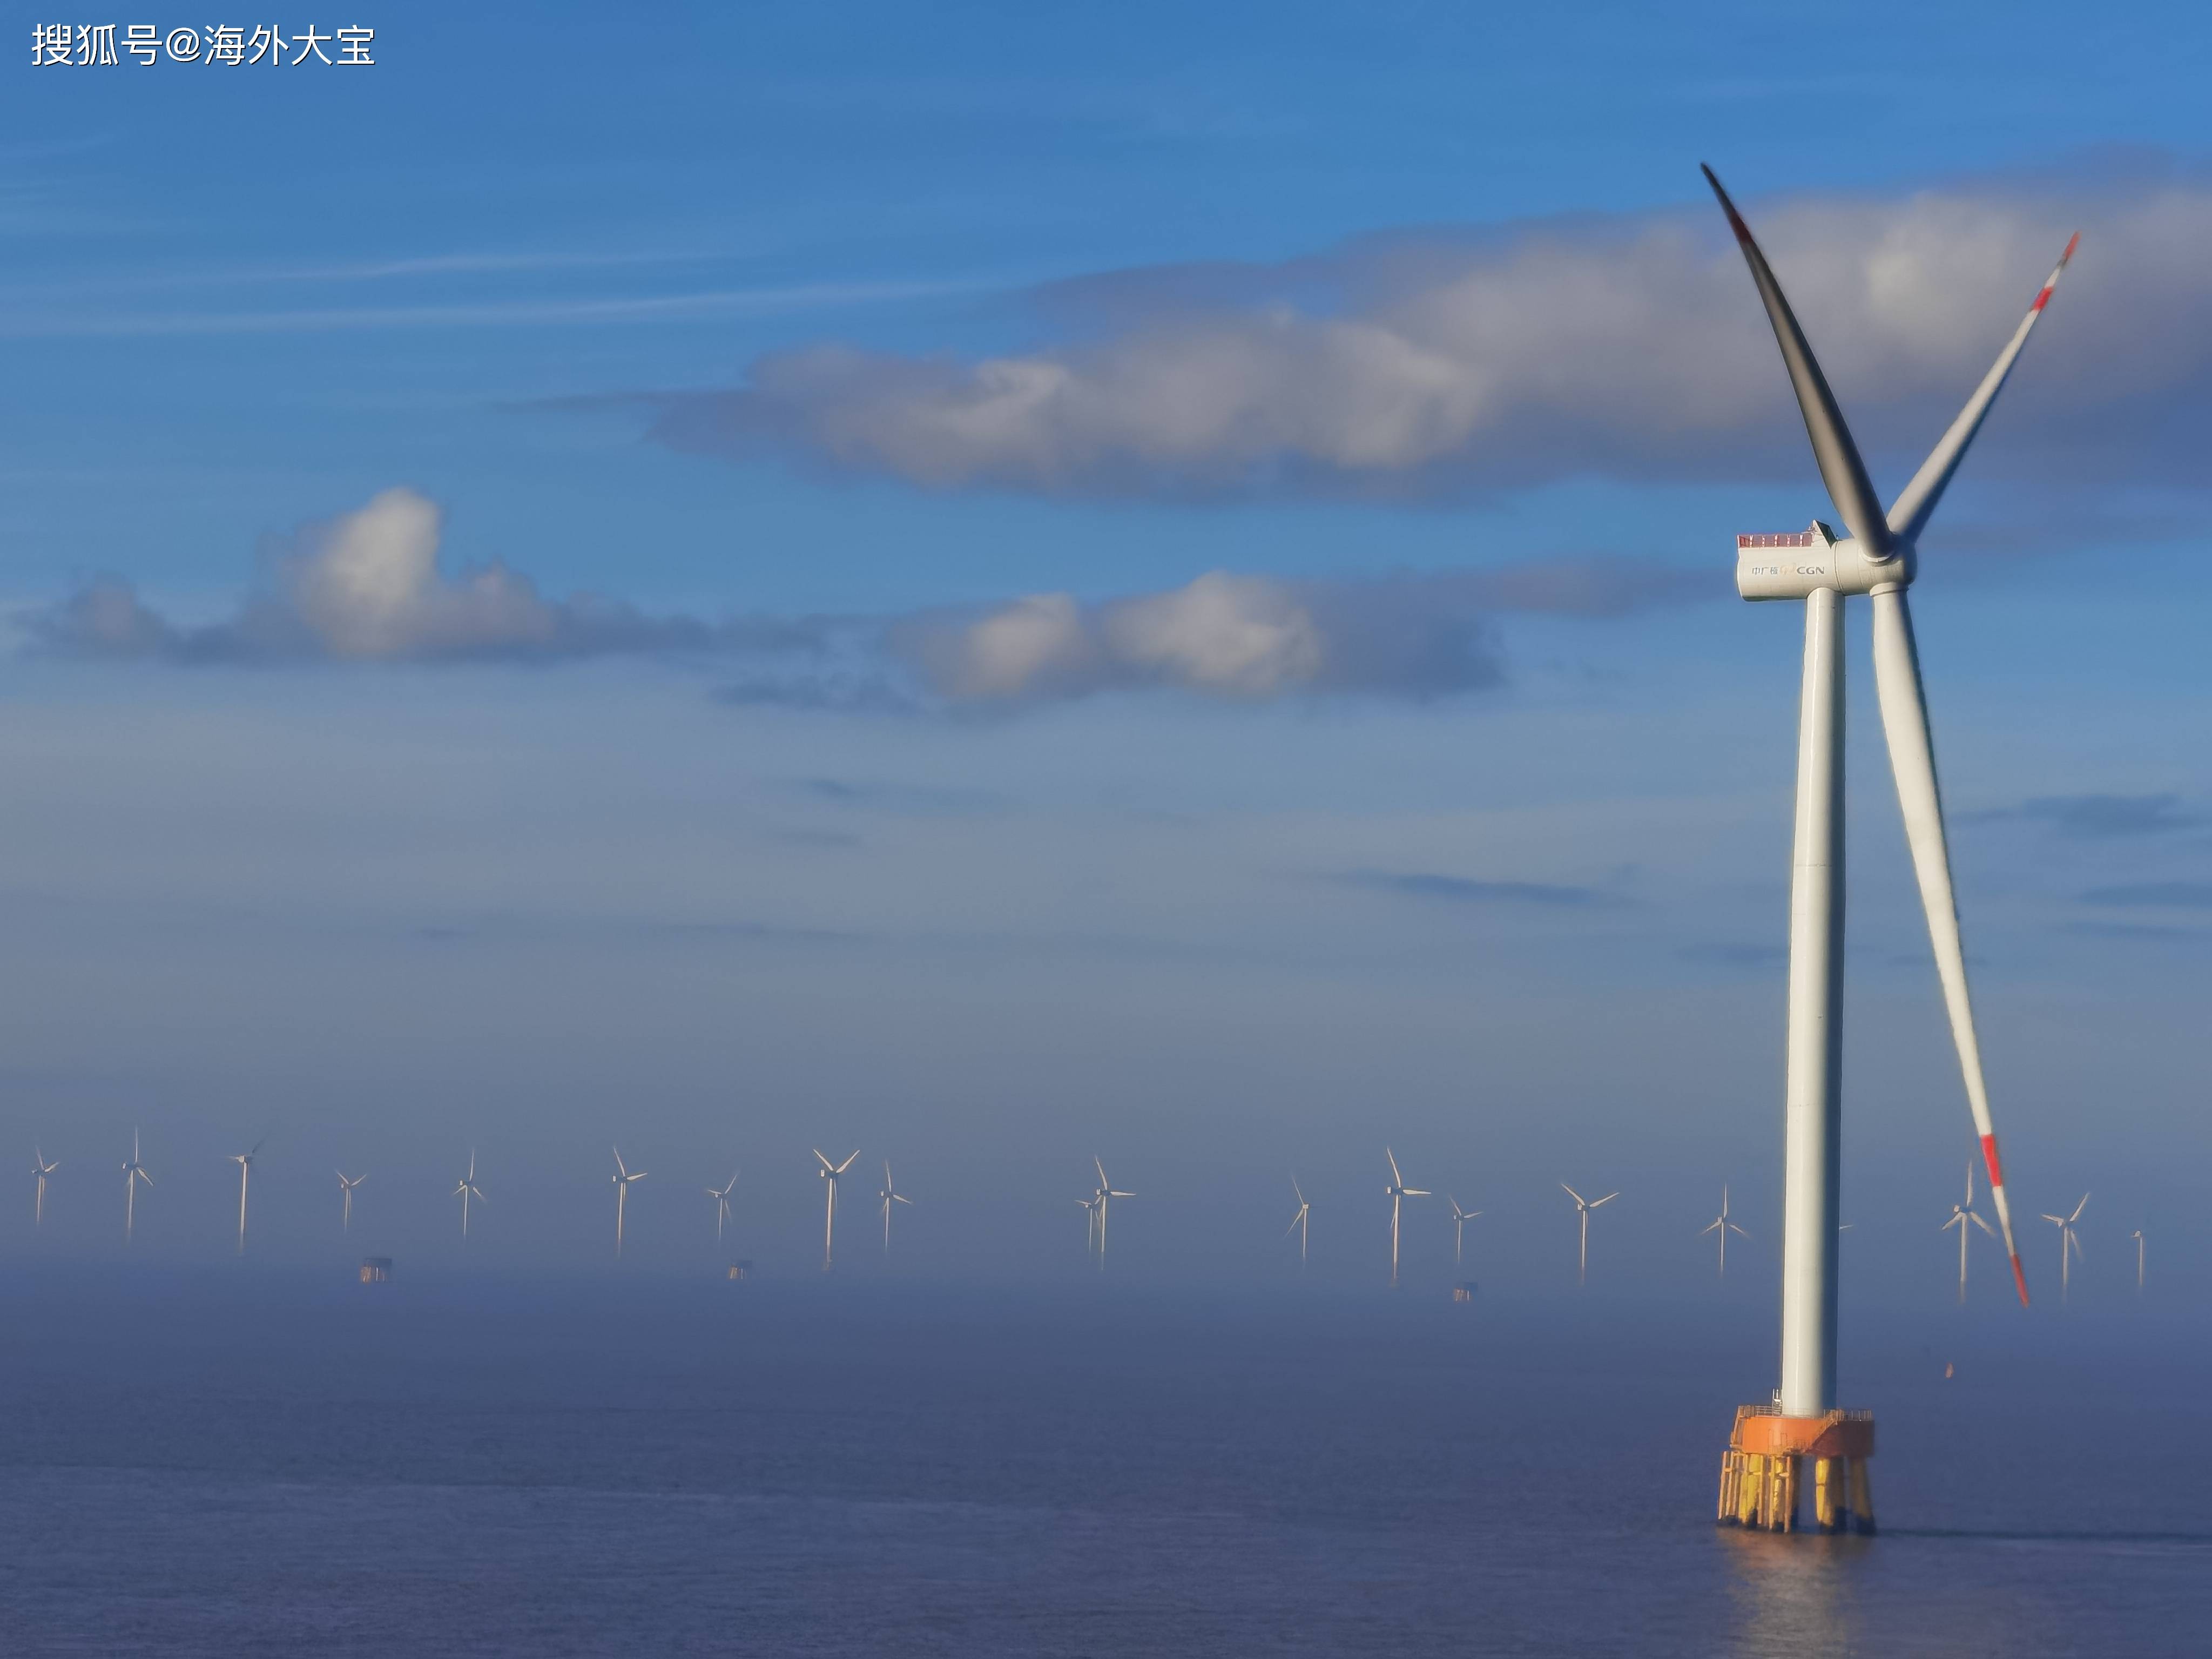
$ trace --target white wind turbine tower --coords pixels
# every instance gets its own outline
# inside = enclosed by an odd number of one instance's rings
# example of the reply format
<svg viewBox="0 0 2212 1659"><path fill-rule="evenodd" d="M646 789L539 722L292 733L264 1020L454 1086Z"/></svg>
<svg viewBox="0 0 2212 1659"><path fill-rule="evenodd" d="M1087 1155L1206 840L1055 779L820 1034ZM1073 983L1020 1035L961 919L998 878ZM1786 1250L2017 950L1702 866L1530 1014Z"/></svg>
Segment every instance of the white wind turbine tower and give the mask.
<svg viewBox="0 0 2212 1659"><path fill-rule="evenodd" d="M44 1158L42 1150L34 1147L36 1182L34 1201L34 1228L42 1228L44 1200L49 1178L58 1170L58 1161L49 1162Z"/></svg>
<svg viewBox="0 0 2212 1659"><path fill-rule="evenodd" d="M834 1165L817 1147L813 1152L821 1167L817 1173L826 1184L825 1231L823 1269L826 1273L831 1269L835 1219L837 1206L838 1183L860 1155L857 1148L843 1163Z"/></svg>
<svg viewBox="0 0 2212 1659"><path fill-rule="evenodd" d="M1127 1199L1135 1196L1134 1193L1113 1188L1103 1168L1103 1163L1094 1155L1094 1167L1097 1171L1098 1185L1091 1201L1095 1206L1095 1220L1097 1260L1100 1271L1103 1271L1107 1246L1107 1230L1110 1200L1118 1198Z"/></svg>
<svg viewBox="0 0 2212 1659"><path fill-rule="evenodd" d="M1573 1188L1561 1182L1562 1189L1569 1194L1577 1207L1580 1236L1577 1284L1586 1283L1587 1245L1590 1212L1620 1195L1617 1191L1595 1200L1586 1200Z"/></svg>
<svg viewBox="0 0 2212 1659"><path fill-rule="evenodd" d="M1076 1200L1086 1213L1086 1255L1096 1255L1097 1248L1098 1224L1099 1212L1102 1206L1101 1200L1095 1195Z"/></svg>
<svg viewBox="0 0 2212 1659"><path fill-rule="evenodd" d="M134 1128L132 1157L123 1164L126 1191L126 1244L131 1242L135 1225L135 1194L137 1185L142 1182L149 1188L154 1183L141 1161L139 1132Z"/></svg>
<svg viewBox="0 0 2212 1659"><path fill-rule="evenodd" d="M251 1170L259 1147L266 1140L264 1136L245 1153L229 1156L228 1160L239 1165L240 1176L237 1253L243 1255L246 1239L248 1186Z"/></svg>
<svg viewBox="0 0 2212 1659"><path fill-rule="evenodd" d="M1724 1278L1727 1237L1731 1232L1748 1239L1748 1233L1729 1219L1729 1188L1724 1182L1723 1204L1719 1215L1705 1228L1701 1230L1701 1234L1718 1232L1718 1276Z"/></svg>
<svg viewBox="0 0 2212 1659"><path fill-rule="evenodd" d="M1413 1189L1406 1186L1395 1161L1394 1152L1386 1145L1386 1157L1391 1170L1391 1182L1385 1191L1391 1200L1391 1240L1390 1284L1394 1289L1400 1285L1401 1228L1402 1201L1405 1198L1431 1195L1426 1189Z"/></svg>
<svg viewBox="0 0 2212 1659"><path fill-rule="evenodd" d="M1845 595L1869 596L1876 690L1905 829L1967 1097L2021 1299L2027 1293L2013 1235L1974 1026L1927 710L1906 592L1917 571L1917 543L2078 242L2073 240L1996 362L1889 510L1882 511L1857 448L1810 347L1750 230L1709 167L1704 170L1745 257L1788 369L1823 482L1850 534L1841 542L1820 522L1801 533L1738 537L1737 588L1746 599L1803 599L1806 614L1789 967L1781 1413L1796 1419L1821 1416L1834 1407L1843 922L1842 618Z"/></svg>
<svg viewBox="0 0 2212 1659"><path fill-rule="evenodd" d="M1463 1211L1458 1204L1455 1196L1447 1195L1455 1226L1455 1267L1462 1265L1463 1248L1463 1230L1467 1222L1480 1216L1484 1212Z"/></svg>
<svg viewBox="0 0 2212 1659"><path fill-rule="evenodd" d="M1297 1211L1285 1230L1285 1237L1296 1231L1300 1238L1301 1267L1306 1263L1308 1257L1308 1228L1310 1207L1297 1179L1293 1176L1294 1192L1298 1200Z"/></svg>
<svg viewBox="0 0 2212 1659"><path fill-rule="evenodd" d="M720 1188L708 1188L704 1189L706 1194L714 1199L717 1204L716 1237L719 1245L723 1237L726 1224L731 1214L731 1196L738 1182L739 1171L735 1169L726 1185Z"/></svg>
<svg viewBox="0 0 2212 1659"><path fill-rule="evenodd" d="M2079 1259L2083 1253L2074 1225L2086 1206L2088 1194L2085 1194L2071 1214L2063 1217L2045 1212L2041 1218L2059 1228L2062 1264L2062 1304L2069 1300L2070 1259Z"/></svg>
<svg viewBox="0 0 2212 1659"><path fill-rule="evenodd" d="M461 1201L461 1236L464 1241L468 1237L471 1200L484 1201L484 1196L475 1183L475 1176L477 1156L476 1151L472 1146L466 1173L457 1184L451 1195L459 1197Z"/></svg>
<svg viewBox="0 0 2212 1659"><path fill-rule="evenodd" d="M617 1194L617 1235L615 1253L618 1260L623 1254L627 1193L631 1183L647 1177L647 1171L629 1172L621 1158L617 1146L612 1149L617 1172L611 1177Z"/></svg>
<svg viewBox="0 0 2212 1659"><path fill-rule="evenodd" d="M2130 1235L2137 1244L2137 1289L2140 1297L2144 1285L2144 1235L2141 1230L2136 1230Z"/></svg>
<svg viewBox="0 0 2212 1659"><path fill-rule="evenodd" d="M1951 1216L1941 1230L1958 1229L1960 1250L1958 1291L1958 1300L1963 1305L1966 1296L1968 1243L1970 1237L1969 1224L1980 1228L1984 1234L1996 1238L1995 1231L1973 1209L1974 1167L1971 1159L1966 1163L1964 1204L1954 1204Z"/></svg>
<svg viewBox="0 0 2212 1659"><path fill-rule="evenodd" d="M884 1163L884 1187L878 1194L881 1205L883 1221L883 1242L884 1255L888 1257L892 1208L895 1204L911 1204L911 1200L896 1191L888 1160Z"/></svg>
<svg viewBox="0 0 2212 1659"><path fill-rule="evenodd" d="M342 1231L349 1233L350 1213L354 1190L367 1179L366 1171L362 1176L349 1177L341 1169L335 1173L342 1190Z"/></svg>

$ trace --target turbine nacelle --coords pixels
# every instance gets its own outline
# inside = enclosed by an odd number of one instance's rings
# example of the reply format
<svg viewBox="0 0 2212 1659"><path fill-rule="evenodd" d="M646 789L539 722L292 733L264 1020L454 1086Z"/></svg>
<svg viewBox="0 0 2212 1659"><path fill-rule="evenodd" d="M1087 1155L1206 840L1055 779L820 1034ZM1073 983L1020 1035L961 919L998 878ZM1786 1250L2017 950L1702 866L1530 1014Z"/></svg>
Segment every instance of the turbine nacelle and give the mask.
<svg viewBox="0 0 2212 1659"><path fill-rule="evenodd" d="M1917 573L1917 549L1909 542L1893 542L1887 555L1878 556L1857 538L1838 539L1827 524L1815 520L1804 532L1741 534L1737 537L1737 585L1740 596L1747 601L1803 599L1817 590L1828 589L1844 595L1865 595L1880 590L1908 587Z"/></svg>

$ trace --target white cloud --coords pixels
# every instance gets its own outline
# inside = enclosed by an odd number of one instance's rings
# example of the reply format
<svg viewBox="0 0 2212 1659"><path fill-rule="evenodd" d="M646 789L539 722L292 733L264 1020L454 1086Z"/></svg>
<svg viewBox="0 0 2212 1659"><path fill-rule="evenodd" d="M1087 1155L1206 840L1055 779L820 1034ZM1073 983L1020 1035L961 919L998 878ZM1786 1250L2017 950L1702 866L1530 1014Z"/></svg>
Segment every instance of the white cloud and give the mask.
<svg viewBox="0 0 2212 1659"><path fill-rule="evenodd" d="M760 359L739 388L659 397L655 436L675 447L739 456L767 451L944 490L977 488L1073 495L1178 495L1296 490L1402 494L1516 487L1590 471L1638 477L1798 476L1807 469L1782 370L1741 259L1710 204L1689 210L1373 240L1285 266L1120 272L1047 292L1042 301L1085 324L1080 339L965 362L818 345ZM2085 230L2084 248L2006 406L2002 443L2022 459L2045 440L2096 448L2082 470L2196 482L2212 376L2212 313L2201 304L2202 272L2212 259L2212 191L2194 182L2133 181L2089 191L2022 185L1932 190L1891 202L1820 198L1754 205L1753 220L1869 450L1887 461L1896 486L1982 374L2074 228Z"/></svg>
<svg viewBox="0 0 2212 1659"><path fill-rule="evenodd" d="M50 647L95 656L162 656L196 660L315 659L362 661L550 659L633 653L789 648L806 641L771 624L648 617L626 604L587 594L549 600L529 578L495 561L449 575L440 565L443 515L434 503L411 489L393 487L353 511L299 530L265 559L262 583L230 618L198 628L176 624L149 606L130 585L112 577L100 578L33 623L33 635Z"/></svg>
<svg viewBox="0 0 2212 1659"><path fill-rule="evenodd" d="M33 638L48 648L84 657L202 662L269 661L384 663L498 660L547 662L617 654L687 657L738 670L720 694L728 701L851 709L1018 708L1117 690L1166 690L1246 702L1314 693L1425 698L1494 686L1504 678L1492 622L1510 612L1611 617L1723 590L1723 580L1650 563L1594 558L1338 580L1291 580L1216 570L1172 589L1088 603L1068 592L1032 594L988 606L872 617L653 617L622 602L584 594L550 599L527 577L497 562L449 574L441 565L442 518L437 505L409 489L390 489L355 510L298 532L264 560L263 581L230 617L195 628L171 621L124 580L102 576L30 623Z"/></svg>
<svg viewBox="0 0 2212 1659"><path fill-rule="evenodd" d="M395 487L319 530L306 550L281 562L276 580L291 616L312 634L325 654L342 659L383 659L545 648L559 632L559 618L528 581L495 564L447 580L437 570L441 514L433 503L411 490Z"/></svg>

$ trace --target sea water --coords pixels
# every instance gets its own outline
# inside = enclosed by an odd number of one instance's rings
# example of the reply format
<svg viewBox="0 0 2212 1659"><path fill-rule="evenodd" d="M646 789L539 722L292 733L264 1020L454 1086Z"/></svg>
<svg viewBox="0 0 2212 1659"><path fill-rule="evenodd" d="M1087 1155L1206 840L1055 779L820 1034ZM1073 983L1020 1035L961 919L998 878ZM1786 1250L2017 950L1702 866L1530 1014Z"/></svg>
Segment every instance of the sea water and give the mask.
<svg viewBox="0 0 2212 1659"><path fill-rule="evenodd" d="M1160 1288L1086 1281L1017 1288L656 1279L409 1280L368 1288L289 1273L10 1268L0 1281L0 1652L41 1654L1474 1655L2200 1655L2212 1651L2212 1527L2206 1348L2191 1325L2131 1308L2033 1320L1858 1319L1846 1333L1846 1393L1879 1413L1875 1539L1753 1536L1712 1524L1717 1468L1733 1409L1771 1382L1771 1317L1587 1297L1457 1305L1435 1292Z"/></svg>

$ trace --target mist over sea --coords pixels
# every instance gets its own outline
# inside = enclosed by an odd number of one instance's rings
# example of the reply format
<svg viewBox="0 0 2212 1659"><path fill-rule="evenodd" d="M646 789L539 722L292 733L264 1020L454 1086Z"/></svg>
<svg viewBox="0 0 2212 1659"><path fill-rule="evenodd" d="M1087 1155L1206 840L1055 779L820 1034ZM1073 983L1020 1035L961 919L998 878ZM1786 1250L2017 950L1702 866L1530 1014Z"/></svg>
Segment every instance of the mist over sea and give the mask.
<svg viewBox="0 0 2212 1659"><path fill-rule="evenodd" d="M2203 1410L2212 1350L2191 1326L2131 1306L2031 1324L1998 1315L1847 1320L1845 1395L1880 1413L1875 1540L1745 1536L1711 1524L1714 1474L1732 1408L1771 1382L1772 1331L1727 1309L1590 1295L1455 1306L1431 1292L1153 1290L1106 1281L981 1291L864 1280L410 1277L370 1289L302 1272L16 1266L0 1280L5 1476L0 1482L0 1648L10 1654L1117 1654L2172 1655L2202 1653L2212 1618L2211 1437Z"/></svg>

